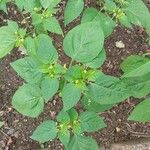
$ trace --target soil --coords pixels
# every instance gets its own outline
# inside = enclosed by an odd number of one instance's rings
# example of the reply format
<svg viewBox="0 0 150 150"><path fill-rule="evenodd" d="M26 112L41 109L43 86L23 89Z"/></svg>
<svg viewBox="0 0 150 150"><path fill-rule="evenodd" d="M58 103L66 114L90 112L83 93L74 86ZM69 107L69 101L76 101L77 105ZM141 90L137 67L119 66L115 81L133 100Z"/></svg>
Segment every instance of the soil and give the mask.
<svg viewBox="0 0 150 150"><path fill-rule="evenodd" d="M14 93L18 87L22 85L24 81L19 77L16 74L10 66L10 63L24 56L16 49L14 49L11 54L0 60L0 118L5 121L5 125L0 131L0 150L40 150L40 145L34 141L30 139L30 137L36 126L37 126L43 121L47 119L55 119L56 115L60 111L62 107L62 103L56 95L53 101L48 103L45 107L44 111L39 118L34 119L23 116L14 110L11 105L11 100ZM114 143L122 141L126 141L132 139L137 139L143 137L150 137L150 124L146 123L142 123L127 121L129 115L133 109L139 102L138 100L131 98L117 105L113 106L113 108L108 111L104 112L100 114L104 119L108 127L104 129L89 135L94 137L97 141L99 145L104 145L106 149L110 147L111 143ZM112 35L105 41L105 47L107 54L107 59L102 68L104 73L115 76L119 77L122 73L119 66L124 59L132 54L136 54L141 55L146 52L150 51L150 48L147 43L147 36L143 29L136 27L133 29L127 29L121 26L117 26L114 31ZM14 5L10 4L8 6L8 15L0 11L0 27L6 23L7 19L11 19L17 21L21 26L23 20L22 16ZM63 52L62 45L63 37L53 34L49 35L54 39L54 43L59 53L61 62L66 65L69 61L69 58L65 56ZM75 26L80 23L80 17L76 19L73 23L69 24L65 29L63 23L63 12L65 5L65 0L60 3L60 8L57 14L57 17L60 22L65 33ZM45 148L48 150L63 150L63 145L57 139L45 144ZM86 0L86 7L91 6L98 7L94 0ZM116 42L122 41L126 47L121 49L116 47Z"/></svg>

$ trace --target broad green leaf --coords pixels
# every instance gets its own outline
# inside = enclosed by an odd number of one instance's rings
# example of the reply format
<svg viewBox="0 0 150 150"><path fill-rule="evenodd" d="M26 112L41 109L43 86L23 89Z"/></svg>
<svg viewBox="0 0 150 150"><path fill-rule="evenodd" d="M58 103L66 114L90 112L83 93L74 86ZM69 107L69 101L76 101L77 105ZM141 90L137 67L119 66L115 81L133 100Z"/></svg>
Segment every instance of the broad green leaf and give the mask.
<svg viewBox="0 0 150 150"><path fill-rule="evenodd" d="M7 1L5 0L1 0L0 3L0 10L3 10L6 14L7 12L7 6L6 5Z"/></svg>
<svg viewBox="0 0 150 150"><path fill-rule="evenodd" d="M137 65L128 72L124 73L124 76L123 74L122 78L137 77L143 76L149 73L150 73L150 61L144 63L142 63L137 66Z"/></svg>
<svg viewBox="0 0 150 150"><path fill-rule="evenodd" d="M24 46L27 51L27 54L30 56L34 57L36 55L36 51L35 40L33 38L29 37L28 37L25 39Z"/></svg>
<svg viewBox="0 0 150 150"><path fill-rule="evenodd" d="M106 53L104 49L98 54L98 56L97 57L92 60L92 61L85 64L87 66L91 68L97 68L101 67L106 59Z"/></svg>
<svg viewBox="0 0 150 150"><path fill-rule="evenodd" d="M47 30L53 33L59 34L63 34L62 30L57 19L55 17L51 17L49 18L44 20L43 24L45 29L46 30Z"/></svg>
<svg viewBox="0 0 150 150"><path fill-rule="evenodd" d="M145 100L136 106L131 114L128 119L129 120L131 120L143 122L150 122L150 99L147 99Z"/></svg>
<svg viewBox="0 0 150 150"><path fill-rule="evenodd" d="M83 23L90 22L98 22L99 24L99 28L101 28L103 30L105 38L106 37L107 37L112 33L114 29L116 24L110 17L105 15L94 8L88 8L84 11L81 22Z"/></svg>
<svg viewBox="0 0 150 150"><path fill-rule="evenodd" d="M36 28L37 25L42 23L43 19L42 20L42 15L35 12L32 12L31 15L32 19L32 23Z"/></svg>
<svg viewBox="0 0 150 150"><path fill-rule="evenodd" d="M105 2L104 6L105 6L107 10L112 11L118 7L116 5L115 2L112 1L114 0L105 0Z"/></svg>
<svg viewBox="0 0 150 150"><path fill-rule="evenodd" d="M33 117L38 117L41 113L43 111L44 105L44 101L41 96L41 92L39 87L35 85L27 84L25 84L19 88L14 95L12 100L12 104L15 109L22 114L26 116Z"/></svg>
<svg viewBox="0 0 150 150"><path fill-rule="evenodd" d="M94 82L101 76L101 71L97 69L98 70L94 69L89 69L86 74L87 78L85 78L89 81Z"/></svg>
<svg viewBox="0 0 150 150"><path fill-rule="evenodd" d="M32 139L37 141L41 143L48 142L46 141L53 140L57 135L57 127L55 122L50 120L46 120L48 121L45 121L39 125L33 133L33 135L31 137Z"/></svg>
<svg viewBox="0 0 150 150"><path fill-rule="evenodd" d="M40 2L43 8L46 9L49 7L51 2L49 1L51 0L40 0Z"/></svg>
<svg viewBox="0 0 150 150"><path fill-rule="evenodd" d="M121 24L126 27L128 28L132 28L132 25L128 19L129 18L125 15L122 16L118 18Z"/></svg>
<svg viewBox="0 0 150 150"><path fill-rule="evenodd" d="M38 23L35 27L35 29L37 34L48 34L47 30L46 32L44 26L43 27L43 23L39 24Z"/></svg>
<svg viewBox="0 0 150 150"><path fill-rule="evenodd" d="M72 21L80 15L84 7L84 1L82 0L68 0L65 10L64 15L64 19L65 25L66 25Z"/></svg>
<svg viewBox="0 0 150 150"><path fill-rule="evenodd" d="M40 0L40 2L44 9L45 8L46 9L50 7L51 8L56 7L56 5L62 0Z"/></svg>
<svg viewBox="0 0 150 150"><path fill-rule="evenodd" d="M123 77L122 82L124 82L125 85L126 83L126 86L131 95L136 98L140 98L144 97L150 93L150 73L148 74L147 74L143 76L132 78L133 77L129 78L124 78Z"/></svg>
<svg viewBox="0 0 150 150"><path fill-rule="evenodd" d="M143 27L142 26L142 24L135 14L130 13L126 13L126 17L128 18L126 18L129 23L130 21L130 23L135 25ZM124 25L122 22L120 23L123 25Z"/></svg>
<svg viewBox="0 0 150 150"><path fill-rule="evenodd" d="M67 150L99 150L98 145L95 140L89 137L82 136L78 136L74 135L71 139L66 149Z"/></svg>
<svg viewBox="0 0 150 150"><path fill-rule="evenodd" d="M83 78L83 74L82 71L83 73L83 68L81 66L77 65L73 66L71 66L67 71L65 75L65 79L70 82L73 82L78 79L82 79Z"/></svg>
<svg viewBox="0 0 150 150"><path fill-rule="evenodd" d="M51 98L55 95L58 90L59 86L59 81L57 79L53 78L44 78L41 83L41 90L42 96L45 100L46 104L50 99L51 101Z"/></svg>
<svg viewBox="0 0 150 150"><path fill-rule="evenodd" d="M19 28L18 31L19 36L23 38L26 36L26 32L27 30L23 28Z"/></svg>
<svg viewBox="0 0 150 150"><path fill-rule="evenodd" d="M90 111L88 111L81 113L81 114L79 118L80 118L81 125L83 132L93 132L103 128L107 126L106 125L103 120L99 115L94 112Z"/></svg>
<svg viewBox="0 0 150 150"><path fill-rule="evenodd" d="M81 125L80 121L79 123L78 120L75 120L76 123L75 123L72 127L72 131L74 134L75 135L81 135L83 132ZM76 122L76 121L77 121L78 122Z"/></svg>
<svg viewBox="0 0 150 150"><path fill-rule="evenodd" d="M87 98L87 96L83 96L83 97L81 101L82 104L85 109L90 111L97 112L102 112L107 110L111 108L112 108L113 105L103 105L92 100L92 98Z"/></svg>
<svg viewBox="0 0 150 150"><path fill-rule="evenodd" d="M17 23L13 22L14 21L9 21L7 26L0 27L0 58L1 58L8 54L14 47L16 43L17 35L15 34L18 30L18 26Z"/></svg>
<svg viewBox="0 0 150 150"><path fill-rule="evenodd" d="M59 122L59 126L61 126L59 128L58 137L62 143L63 143L66 147L70 139L70 131L68 129L68 125L70 122L70 118L68 113L62 110L63 111L60 111L57 117L57 121Z"/></svg>
<svg viewBox="0 0 150 150"><path fill-rule="evenodd" d="M99 23L95 22L87 22L89 23L84 23L76 27L69 32L66 36L63 43L63 47L66 54L74 60L78 62L82 62L83 63L92 61L94 58L98 56L98 55L102 50L104 42L104 38L103 31L99 27Z"/></svg>
<svg viewBox="0 0 150 150"><path fill-rule="evenodd" d="M63 123L69 123L70 122L70 118L68 113L62 110L62 112L61 110L57 116L57 121Z"/></svg>
<svg viewBox="0 0 150 150"><path fill-rule="evenodd" d="M9 32L14 32L15 33L19 28L18 29L18 24L16 22L8 20L8 25L7 26L3 26L2 28L6 29L4 28L6 27ZM7 28L7 27L8 27L9 28Z"/></svg>
<svg viewBox="0 0 150 150"><path fill-rule="evenodd" d="M97 79L95 83L91 83L90 87L89 85L89 90L88 92L93 101L100 103L101 104L114 104L122 101L129 97L129 94L127 89L126 88L125 84L121 82L118 78L102 74L101 75L98 79Z"/></svg>
<svg viewBox="0 0 150 150"><path fill-rule="evenodd" d="M43 63L46 64L50 64L55 62L58 58L58 54L54 46L53 45L52 41L49 37L49 36L44 34L40 34L36 39L36 55L39 60Z"/></svg>
<svg viewBox="0 0 150 150"><path fill-rule="evenodd" d="M65 78L62 78L59 82L59 91L62 92L64 86L66 81Z"/></svg>
<svg viewBox="0 0 150 150"><path fill-rule="evenodd" d="M70 131L66 129L66 130L59 131L58 133L58 137L59 139L66 148L68 144L70 139Z"/></svg>
<svg viewBox="0 0 150 150"><path fill-rule="evenodd" d="M42 75L43 74L39 71L38 66L34 60L30 57L27 57L19 59L12 63L11 64L11 65L13 68L18 74L20 76L25 80L28 82L37 83L41 80Z"/></svg>
<svg viewBox="0 0 150 150"><path fill-rule="evenodd" d="M149 72L150 64L150 60L147 58L145 58L141 56L132 55L134 56L130 56L126 59L125 59L121 65L121 69L124 71L124 75L122 76L122 80L126 85L132 96L136 97L137 98L141 98L149 94L150 92L150 84L149 86L150 80L150 70Z"/></svg>
<svg viewBox="0 0 150 150"><path fill-rule="evenodd" d="M36 6L37 2L36 4L36 0L15 0L15 4L18 6L21 11L24 9L29 12L32 12Z"/></svg>
<svg viewBox="0 0 150 150"><path fill-rule="evenodd" d="M62 110L62 112L61 110L57 116L57 118L56 118L59 123L60 127L58 134L58 137L62 143L63 143L66 147L70 139L70 131L68 129L68 125L70 122L70 117L68 113Z"/></svg>
<svg viewBox="0 0 150 150"><path fill-rule="evenodd" d="M69 118L70 116L70 121L74 121L78 119L78 112L73 108L69 110L68 109Z"/></svg>
<svg viewBox="0 0 150 150"><path fill-rule="evenodd" d="M74 84L69 83L65 85L62 91L62 99L64 107L65 112L66 111L70 109L77 104L77 103L80 99L81 95L81 90L73 85Z"/></svg>
<svg viewBox="0 0 150 150"><path fill-rule="evenodd" d="M148 34L150 34L150 14L148 9L142 0L127 0L126 3L127 1L128 5L122 8L128 18L128 20L132 23L138 25L136 24L140 24L145 28L146 28Z"/></svg>
<svg viewBox="0 0 150 150"><path fill-rule="evenodd" d="M4 124L4 122L0 121L0 129Z"/></svg>
<svg viewBox="0 0 150 150"><path fill-rule="evenodd" d="M142 56L134 55L130 55L132 56L127 57L127 59L125 59L121 65L121 68L124 73L128 73L136 69L141 66L150 61L149 59Z"/></svg>

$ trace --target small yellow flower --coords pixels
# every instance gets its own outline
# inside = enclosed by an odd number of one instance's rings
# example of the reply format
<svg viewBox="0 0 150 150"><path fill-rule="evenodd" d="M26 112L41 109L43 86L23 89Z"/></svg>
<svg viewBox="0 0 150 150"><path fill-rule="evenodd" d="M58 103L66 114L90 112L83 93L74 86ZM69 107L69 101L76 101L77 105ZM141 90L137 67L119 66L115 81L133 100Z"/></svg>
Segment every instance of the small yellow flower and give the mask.
<svg viewBox="0 0 150 150"><path fill-rule="evenodd" d="M21 37L20 42L24 42L24 39L22 38Z"/></svg>
<svg viewBox="0 0 150 150"><path fill-rule="evenodd" d="M75 84L78 84L79 82L79 80L75 80Z"/></svg>
<svg viewBox="0 0 150 150"><path fill-rule="evenodd" d="M54 68L53 65L50 65L49 69L53 69Z"/></svg>
<svg viewBox="0 0 150 150"><path fill-rule="evenodd" d="M86 74L87 72L87 70L82 71Z"/></svg>

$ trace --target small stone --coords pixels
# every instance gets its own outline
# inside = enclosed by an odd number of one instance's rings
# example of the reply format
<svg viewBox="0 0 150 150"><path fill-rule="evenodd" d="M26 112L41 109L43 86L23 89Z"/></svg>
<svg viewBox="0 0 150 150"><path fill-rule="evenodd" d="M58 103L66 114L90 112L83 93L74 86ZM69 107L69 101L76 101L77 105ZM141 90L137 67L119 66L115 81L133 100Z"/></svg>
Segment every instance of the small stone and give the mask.
<svg viewBox="0 0 150 150"><path fill-rule="evenodd" d="M13 135L15 131L15 129L11 128L10 128L7 133L9 135Z"/></svg>
<svg viewBox="0 0 150 150"><path fill-rule="evenodd" d="M18 14L17 13L16 9L15 11L14 9L14 15Z"/></svg>
<svg viewBox="0 0 150 150"><path fill-rule="evenodd" d="M0 141L0 150L4 150L3 149L6 145L7 144L3 141Z"/></svg>
<svg viewBox="0 0 150 150"><path fill-rule="evenodd" d="M20 120L17 120L13 121L13 123L18 123L19 121Z"/></svg>
<svg viewBox="0 0 150 150"><path fill-rule="evenodd" d="M25 119L22 121L26 122L29 120Z"/></svg>
<svg viewBox="0 0 150 150"><path fill-rule="evenodd" d="M4 111L0 111L0 116L2 117L4 113Z"/></svg>
<svg viewBox="0 0 150 150"><path fill-rule="evenodd" d="M130 34L131 34L131 31L127 30L127 33Z"/></svg>
<svg viewBox="0 0 150 150"><path fill-rule="evenodd" d="M50 111L50 115L53 120L56 116L56 112L52 111Z"/></svg>
<svg viewBox="0 0 150 150"><path fill-rule="evenodd" d="M123 120L119 119L117 120L120 122Z"/></svg>
<svg viewBox="0 0 150 150"><path fill-rule="evenodd" d="M124 48L125 48L125 44L121 41L117 41L116 43L116 47L121 49Z"/></svg>
<svg viewBox="0 0 150 150"><path fill-rule="evenodd" d="M120 132L122 130L118 127L116 127L116 132Z"/></svg>
<svg viewBox="0 0 150 150"><path fill-rule="evenodd" d="M8 109L8 112L11 112L12 110L12 108L10 106Z"/></svg>
<svg viewBox="0 0 150 150"><path fill-rule="evenodd" d="M19 136L19 131L18 131L14 133L14 137L18 138Z"/></svg>

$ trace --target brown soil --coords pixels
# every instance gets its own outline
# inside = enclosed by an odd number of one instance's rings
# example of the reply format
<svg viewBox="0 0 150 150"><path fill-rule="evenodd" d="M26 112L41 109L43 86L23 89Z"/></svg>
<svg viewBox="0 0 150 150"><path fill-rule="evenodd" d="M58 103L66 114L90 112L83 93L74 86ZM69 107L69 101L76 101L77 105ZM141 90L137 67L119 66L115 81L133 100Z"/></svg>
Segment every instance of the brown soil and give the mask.
<svg viewBox="0 0 150 150"><path fill-rule="evenodd" d="M30 139L32 133L36 126L46 119L55 119L56 114L61 110L62 106L62 102L55 96L53 101L48 103L45 107L44 113L41 114L39 118L35 119L25 117L18 113L12 108L11 104L11 100L13 95L17 88L23 84L22 79L16 75L16 74L10 66L10 63L23 56L15 48L12 53L0 61L0 117L5 121L5 125L0 131L0 150L9 150L36 150L40 149L40 145L34 141ZM126 141L130 139L136 139L140 137L150 137L150 124L144 124L136 122L131 122L127 121L128 116L138 102L138 101L134 99L130 99L113 107L112 109L101 114L104 118L107 125L107 128L95 133L91 134L97 141L100 145L104 145L105 147L109 147L111 143L123 141ZM107 59L103 67L103 71L107 74L116 76L120 76L122 73L119 67L123 59L130 55L134 54L138 54L140 55L148 51L149 47L146 42L147 36L144 31L140 28L135 27L134 29L130 30L120 26L117 26L113 33L105 42L105 48L107 52ZM4 25L7 19L9 18L14 20L21 24L22 17L13 4L8 6L9 13L7 15L0 11L0 26ZM60 55L61 63L69 63L69 58L65 56L62 50L62 45L63 37L51 34L50 35L55 41L55 45ZM79 18L65 28L64 28L62 23L63 19L63 11L65 4L65 0L60 3L60 9L57 15L58 18L61 23L64 30L66 32L79 23ZM52 150L60 150L64 148L57 138L56 140L45 144L45 148ZM116 41L121 41L125 44L125 48L120 49L115 46ZM93 0L87 0L86 6L92 6L97 7Z"/></svg>

